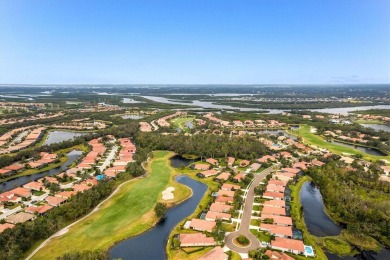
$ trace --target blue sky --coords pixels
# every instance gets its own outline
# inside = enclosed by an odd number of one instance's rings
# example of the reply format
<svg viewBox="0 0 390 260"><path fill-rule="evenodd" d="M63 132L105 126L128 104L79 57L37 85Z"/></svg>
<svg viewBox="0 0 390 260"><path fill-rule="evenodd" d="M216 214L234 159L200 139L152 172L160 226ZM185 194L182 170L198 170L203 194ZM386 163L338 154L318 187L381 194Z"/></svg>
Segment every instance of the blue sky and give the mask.
<svg viewBox="0 0 390 260"><path fill-rule="evenodd" d="M180 83L185 84L251 84L292 83L296 84L323 83L390 83L390 0L325 0L290 1L272 0L239 1L221 0L134 1L70 0L63 1L47 0L0 0L0 83L59 84L139 83L152 84Z"/></svg>

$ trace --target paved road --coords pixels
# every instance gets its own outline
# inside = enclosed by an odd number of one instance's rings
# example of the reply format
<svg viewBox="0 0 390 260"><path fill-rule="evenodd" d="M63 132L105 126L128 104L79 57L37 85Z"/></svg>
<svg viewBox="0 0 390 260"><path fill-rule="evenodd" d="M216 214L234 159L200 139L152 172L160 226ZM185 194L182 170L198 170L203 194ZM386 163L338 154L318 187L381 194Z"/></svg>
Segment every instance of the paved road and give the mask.
<svg viewBox="0 0 390 260"><path fill-rule="evenodd" d="M225 245L235 252L242 253L247 253L252 250L254 250L260 247L260 243L257 237L251 234L249 228L251 220L253 204L254 197L255 195L254 190L260 183L269 173L273 171L273 168L268 168L259 174L255 174L255 177L253 181L250 185L248 189L247 196L245 202L240 226L238 230L229 234L225 238ZM237 246L233 243L234 238L240 235L244 235L252 242L249 246L244 248Z"/></svg>

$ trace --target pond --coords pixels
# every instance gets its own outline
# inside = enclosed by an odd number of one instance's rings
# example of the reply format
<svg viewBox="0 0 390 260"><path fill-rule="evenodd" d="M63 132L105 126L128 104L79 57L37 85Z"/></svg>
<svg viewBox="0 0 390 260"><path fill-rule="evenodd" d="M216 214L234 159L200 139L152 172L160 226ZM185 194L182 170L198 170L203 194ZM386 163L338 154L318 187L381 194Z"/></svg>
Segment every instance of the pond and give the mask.
<svg viewBox="0 0 390 260"><path fill-rule="evenodd" d="M0 190L3 192L10 190L23 185L34 180L41 178L45 176L50 176L61 173L62 172L68 169L69 164L70 165L82 155L82 151L73 150L67 154L68 158L68 160L63 164L59 167L50 170L35 174L31 175L18 177L14 179L4 182L0 184Z"/></svg>
<svg viewBox="0 0 390 260"><path fill-rule="evenodd" d="M378 150L377 149L365 147L357 145L347 144L342 142L336 141L332 141L332 143L336 143L335 144L351 148L364 152L371 155L378 156L385 156L385 154Z"/></svg>
<svg viewBox="0 0 390 260"><path fill-rule="evenodd" d="M335 254L333 254L326 252L326 255L329 260L356 260L354 259L363 260L389 260L390 258L390 249L382 249L382 250L376 253L377 252L365 251L361 252L361 253L354 256L346 256L342 257Z"/></svg>
<svg viewBox="0 0 390 260"><path fill-rule="evenodd" d="M177 176L176 181L189 187L193 190L193 194L189 199L175 207L172 208L167 211L165 218L149 231L137 236L121 242L116 245L109 250L109 259L117 259L119 258L124 260L131 259L151 259L156 260L163 259L167 259L166 254L166 246L168 237L174 227L185 218L192 214L207 190L207 186L186 176Z"/></svg>
<svg viewBox="0 0 390 260"><path fill-rule="evenodd" d="M43 145L49 145L55 143L61 143L59 142L70 140L76 137L84 135L84 133L75 132L69 131L50 131L47 138L44 143Z"/></svg>
<svg viewBox="0 0 390 260"><path fill-rule="evenodd" d="M132 119L136 120L144 118L144 116L136 115L122 115L122 117L121 115L122 119Z"/></svg>
<svg viewBox="0 0 390 260"><path fill-rule="evenodd" d="M390 132L390 127L389 125L375 124L361 124L362 126L367 128L371 128L378 131L382 130L388 132Z"/></svg>
<svg viewBox="0 0 390 260"><path fill-rule="evenodd" d="M170 159L170 163L172 167L177 168L186 167L192 163L196 161L196 160L191 159L187 159L179 155L176 155L171 158Z"/></svg>
<svg viewBox="0 0 390 260"><path fill-rule="evenodd" d="M318 237L339 235L342 229L342 228L335 224L324 211L324 206L321 193L317 187L311 182L307 182L303 184L300 193L300 200L302 204L304 216L304 220L308 230L310 233Z"/></svg>

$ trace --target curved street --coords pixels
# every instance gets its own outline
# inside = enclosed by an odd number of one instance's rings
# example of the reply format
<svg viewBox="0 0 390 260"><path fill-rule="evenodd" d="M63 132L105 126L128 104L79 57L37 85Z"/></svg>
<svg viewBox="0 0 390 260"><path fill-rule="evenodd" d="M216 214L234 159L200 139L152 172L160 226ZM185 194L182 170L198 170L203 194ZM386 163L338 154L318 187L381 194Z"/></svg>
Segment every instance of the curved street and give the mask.
<svg viewBox="0 0 390 260"><path fill-rule="evenodd" d="M252 213L254 197L255 195L254 190L267 175L273 171L274 171L274 167L271 167L258 174L256 174L252 182L248 188L248 190L244 205L240 226L238 230L229 234L225 238L225 245L233 251L240 253L249 253L249 251L254 250L260 247L260 243L257 237L250 233L249 227L250 225ZM241 247L236 245L233 240L239 235L243 235L247 237L251 242L249 246L245 247Z"/></svg>

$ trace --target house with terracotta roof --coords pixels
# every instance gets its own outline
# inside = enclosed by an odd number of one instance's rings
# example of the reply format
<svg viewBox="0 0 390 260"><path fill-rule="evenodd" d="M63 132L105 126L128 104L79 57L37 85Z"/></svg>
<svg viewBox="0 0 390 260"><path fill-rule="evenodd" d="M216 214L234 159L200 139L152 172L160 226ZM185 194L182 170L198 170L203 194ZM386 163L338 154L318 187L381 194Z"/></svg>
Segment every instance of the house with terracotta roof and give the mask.
<svg viewBox="0 0 390 260"><path fill-rule="evenodd" d="M64 203L67 199L67 198L51 196L47 196L45 199L45 202L46 200L48 204L54 207L56 207Z"/></svg>
<svg viewBox="0 0 390 260"><path fill-rule="evenodd" d="M218 160L217 160L213 158L208 158L207 157L206 162L210 163L210 164L215 166L218 165Z"/></svg>
<svg viewBox="0 0 390 260"><path fill-rule="evenodd" d="M250 161L248 160L242 160L239 162L239 166L242 167L247 167L250 163Z"/></svg>
<svg viewBox="0 0 390 260"><path fill-rule="evenodd" d="M210 169L210 165L209 164L197 163L199 164L195 164L193 167L193 169L200 170L204 170L202 171L208 170Z"/></svg>
<svg viewBox="0 0 390 260"><path fill-rule="evenodd" d="M271 179L268 181L268 185L270 185L270 184L284 187L288 185L287 184L288 182L280 180L272 179Z"/></svg>
<svg viewBox="0 0 390 260"><path fill-rule="evenodd" d="M194 218L194 219L191 220L190 227L191 228L195 230L202 231L212 232L216 225L216 222L212 221L203 220Z"/></svg>
<svg viewBox="0 0 390 260"><path fill-rule="evenodd" d="M6 222L14 224L27 222L28 221L33 220L37 217L33 214L32 214L24 212L20 212L9 216L5 219Z"/></svg>
<svg viewBox="0 0 390 260"><path fill-rule="evenodd" d="M265 253L269 258L271 260L293 260L295 259L286 254L282 252L273 251L269 250L268 249Z"/></svg>
<svg viewBox="0 0 390 260"><path fill-rule="evenodd" d="M230 211L233 207L232 206L218 203L212 203L210 206L210 211L217 212L225 213Z"/></svg>
<svg viewBox="0 0 390 260"><path fill-rule="evenodd" d="M271 215L265 214L261 214L261 220L268 219L273 219L273 224L283 226L292 226L292 221L291 217L281 216Z"/></svg>
<svg viewBox="0 0 390 260"><path fill-rule="evenodd" d="M257 159L257 161L261 163L274 162L276 161L276 158L274 156L270 155L266 155L262 157Z"/></svg>
<svg viewBox="0 0 390 260"><path fill-rule="evenodd" d="M318 160L315 159L310 162L315 166L319 166L319 167L325 164L325 163L322 162Z"/></svg>
<svg viewBox="0 0 390 260"><path fill-rule="evenodd" d="M296 175L297 174L300 172L300 169L294 168L283 168L282 167L281 172L286 172L291 173Z"/></svg>
<svg viewBox="0 0 390 260"><path fill-rule="evenodd" d="M257 171L261 168L261 164L257 163L254 163L250 165L250 169L253 171Z"/></svg>
<svg viewBox="0 0 390 260"><path fill-rule="evenodd" d="M227 160L228 167L229 165L230 167L233 166L234 162L235 162L235 158L233 157L228 157Z"/></svg>
<svg viewBox="0 0 390 260"><path fill-rule="evenodd" d="M238 173L237 175L233 177L233 181L236 182L238 182L242 180L245 176L245 174L243 173Z"/></svg>
<svg viewBox="0 0 390 260"><path fill-rule="evenodd" d="M45 188L45 187L42 183L34 181L32 182L30 182L22 186L25 188L30 190L34 190L38 191L46 189Z"/></svg>
<svg viewBox="0 0 390 260"><path fill-rule="evenodd" d="M263 198L265 198L275 200L284 200L284 193L268 191L265 191L263 194Z"/></svg>
<svg viewBox="0 0 390 260"><path fill-rule="evenodd" d="M45 176L45 177L38 179L38 182L42 183L46 182L48 183L52 183L59 184L59 181L54 177L49 176Z"/></svg>
<svg viewBox="0 0 390 260"><path fill-rule="evenodd" d="M205 220L210 221L217 221L218 219L228 221L230 221L231 217L231 214L219 212L209 211L206 213Z"/></svg>
<svg viewBox="0 0 390 260"><path fill-rule="evenodd" d="M1 234L4 230L9 229L13 229L11 228L15 227L15 225L10 223L3 223L5 224L0 224L0 232Z"/></svg>
<svg viewBox="0 0 390 260"><path fill-rule="evenodd" d="M197 174L198 178L199 177L205 178L213 176L218 174L218 171L213 169L205 171L203 171Z"/></svg>
<svg viewBox="0 0 390 260"><path fill-rule="evenodd" d="M233 197L217 196L215 200L215 203L226 204L232 204L234 203L234 199Z"/></svg>
<svg viewBox="0 0 390 260"><path fill-rule="evenodd" d="M231 175L229 172L223 172L214 179L216 180L223 181L227 181Z"/></svg>
<svg viewBox="0 0 390 260"><path fill-rule="evenodd" d="M19 197L26 198L31 197L32 193L31 194L31 190L25 188L19 187L17 188L16 188L10 191L11 192L15 194L15 195Z"/></svg>
<svg viewBox="0 0 390 260"><path fill-rule="evenodd" d="M285 187L283 186L272 184L268 184L266 188L266 191L277 192L284 193L285 189Z"/></svg>
<svg viewBox="0 0 390 260"><path fill-rule="evenodd" d="M92 188L92 186L89 186L85 184L76 184L73 186L73 190L77 192L85 192L83 191L88 190Z"/></svg>
<svg viewBox="0 0 390 260"><path fill-rule="evenodd" d="M241 186L233 184L224 183L221 187L222 190L237 190L241 188Z"/></svg>
<svg viewBox="0 0 390 260"><path fill-rule="evenodd" d="M180 246L183 247L191 247L208 246L212 246L216 245L216 242L215 242L213 237L207 237L205 234L201 233L191 233L189 234L180 234L179 236Z"/></svg>
<svg viewBox="0 0 390 260"><path fill-rule="evenodd" d="M0 169L0 177L8 177L14 174L14 172L10 170L2 169Z"/></svg>
<svg viewBox="0 0 390 260"><path fill-rule="evenodd" d="M77 194L77 191L62 191L64 192L59 192L55 194L55 197L58 197L68 199L73 196Z"/></svg>
<svg viewBox="0 0 390 260"><path fill-rule="evenodd" d="M273 235L277 237L290 238L293 236L292 229L292 227L290 226L282 226L278 225L261 223L260 228L260 230L266 231Z"/></svg>
<svg viewBox="0 0 390 260"><path fill-rule="evenodd" d="M14 173L16 173L21 170L24 169L24 166L20 164L16 163L5 167L2 168L5 170L9 170L13 172Z"/></svg>
<svg viewBox="0 0 390 260"><path fill-rule="evenodd" d="M43 215L53 208L53 206L47 205L43 205L41 206L32 206L25 208L25 212L33 214Z"/></svg>
<svg viewBox="0 0 390 260"><path fill-rule="evenodd" d="M272 207L285 208L286 204L285 206L285 201L283 200L268 200L270 201L265 201L263 204L264 208L265 206L269 207Z"/></svg>
<svg viewBox="0 0 390 260"><path fill-rule="evenodd" d="M296 254L304 254L305 250L304 249L304 245L302 241L300 240L296 240L287 238L275 237L275 240L272 240L271 243L271 248L283 251L284 252L288 252Z"/></svg>
<svg viewBox="0 0 390 260"><path fill-rule="evenodd" d="M217 193L218 197L219 196L234 197L235 193L235 191L219 190Z"/></svg>
<svg viewBox="0 0 390 260"><path fill-rule="evenodd" d="M223 251L222 247L218 246L208 252L204 255L201 257L197 259L199 260L228 260L229 256Z"/></svg>
<svg viewBox="0 0 390 260"><path fill-rule="evenodd" d="M262 214L276 215L281 216L285 216L286 214L286 209L284 208L268 206L264 206L261 212L262 212Z"/></svg>

